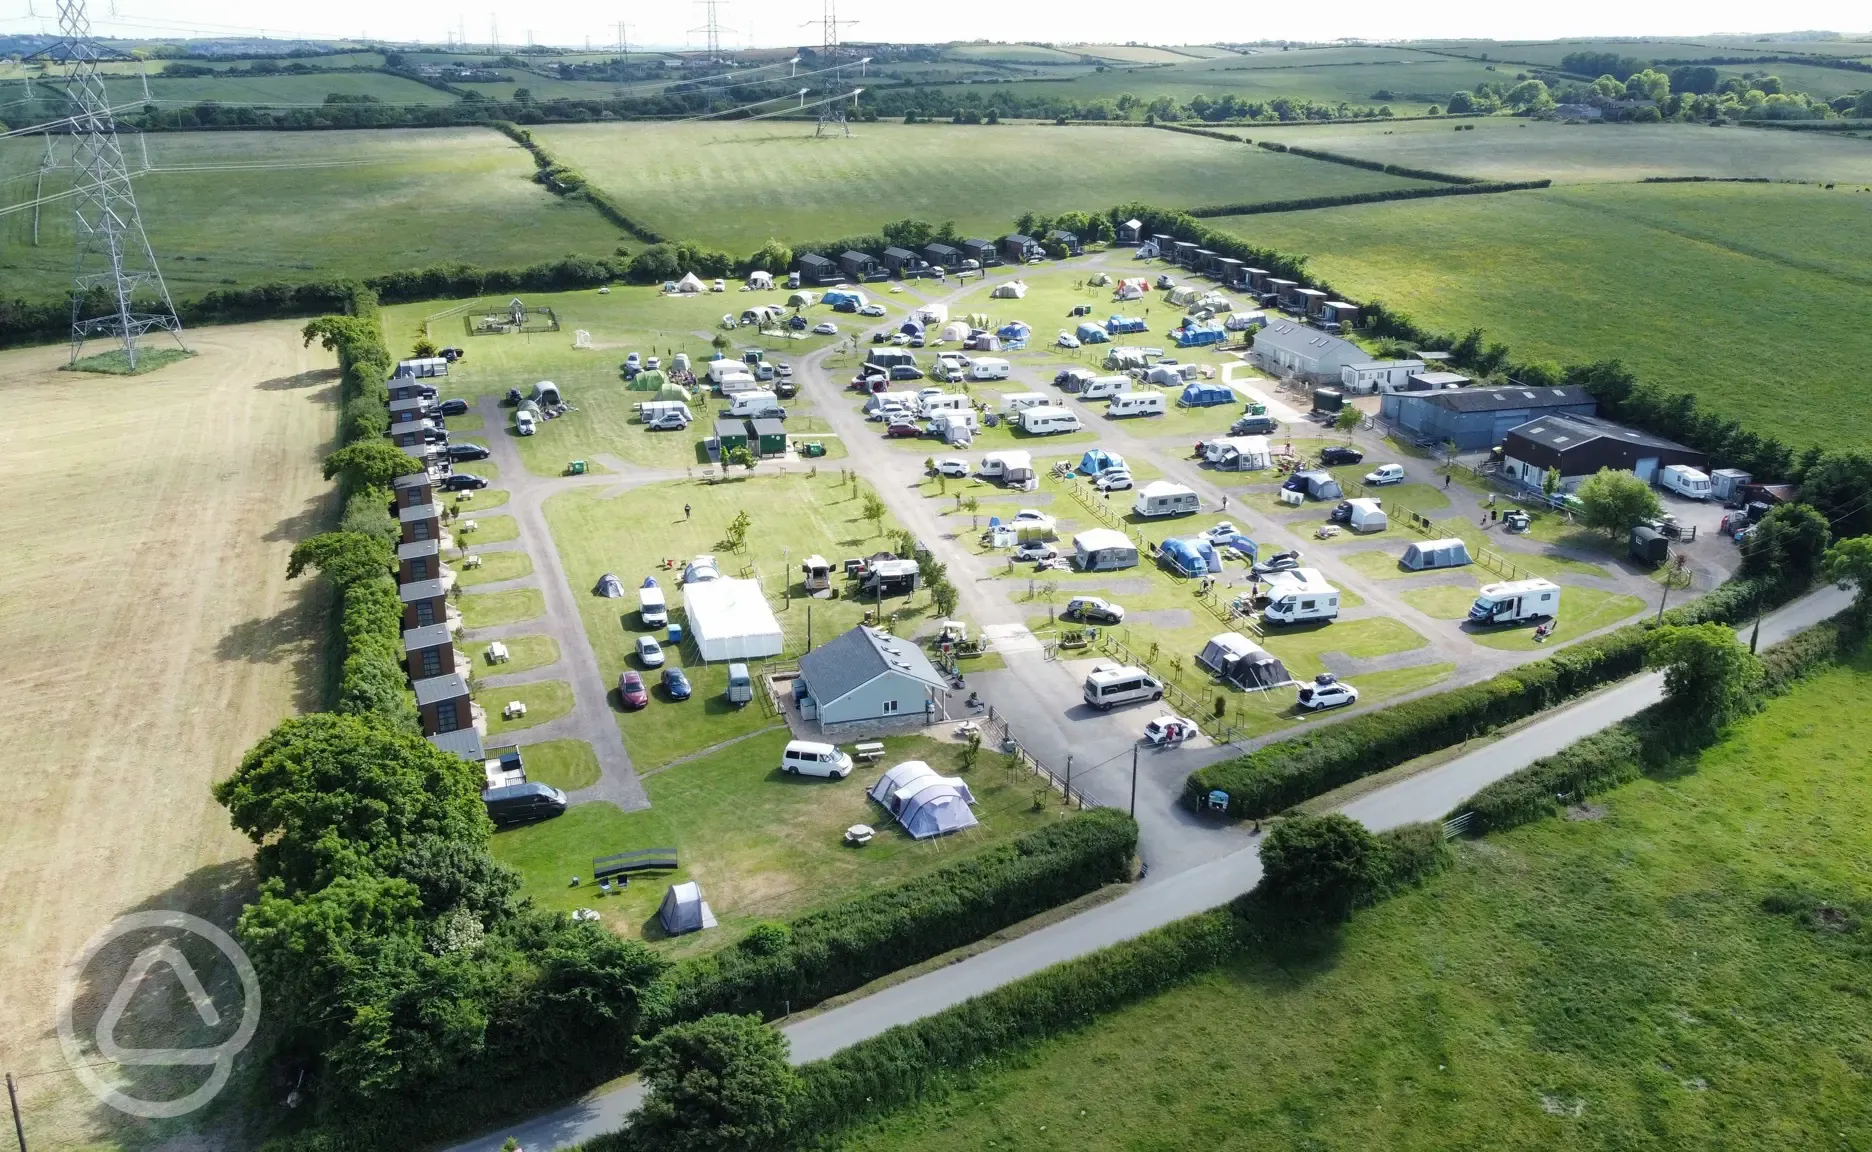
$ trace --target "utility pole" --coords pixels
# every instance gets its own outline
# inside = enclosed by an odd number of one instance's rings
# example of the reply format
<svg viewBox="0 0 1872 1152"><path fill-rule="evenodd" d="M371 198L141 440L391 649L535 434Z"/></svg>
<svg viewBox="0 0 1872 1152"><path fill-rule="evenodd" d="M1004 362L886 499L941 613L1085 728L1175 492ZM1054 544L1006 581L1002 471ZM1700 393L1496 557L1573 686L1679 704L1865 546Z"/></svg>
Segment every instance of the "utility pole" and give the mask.
<svg viewBox="0 0 1872 1152"><path fill-rule="evenodd" d="M1066 759L1065 790L1065 799L1069 804L1071 800L1071 781L1073 761L1073 755L1069 753Z"/></svg>
<svg viewBox="0 0 1872 1152"><path fill-rule="evenodd" d="M23 1123L18 1103L14 1079L10 1071L5 1077L8 1094L20 1152L27 1152L27 1144L23 1129Z"/></svg>
<svg viewBox="0 0 1872 1152"><path fill-rule="evenodd" d="M833 68L833 86L842 84L842 71L837 67L840 50L840 27L856 24L856 20L841 20L837 17L836 0L825 0L821 20L807 22L801 26L821 25L822 39L820 69ZM821 105L814 137L834 134L851 135L842 100L834 99Z"/></svg>
<svg viewBox="0 0 1872 1152"><path fill-rule="evenodd" d="M1131 778L1130 795L1130 816L1135 820L1136 791L1139 753L1137 748L1134 744Z"/></svg>
<svg viewBox="0 0 1872 1152"><path fill-rule="evenodd" d="M702 32L705 37L705 53L709 63L718 63L724 61L721 46L721 32L734 30L720 25L718 18L718 8L730 0L694 0L705 8L705 24L689 32Z"/></svg>

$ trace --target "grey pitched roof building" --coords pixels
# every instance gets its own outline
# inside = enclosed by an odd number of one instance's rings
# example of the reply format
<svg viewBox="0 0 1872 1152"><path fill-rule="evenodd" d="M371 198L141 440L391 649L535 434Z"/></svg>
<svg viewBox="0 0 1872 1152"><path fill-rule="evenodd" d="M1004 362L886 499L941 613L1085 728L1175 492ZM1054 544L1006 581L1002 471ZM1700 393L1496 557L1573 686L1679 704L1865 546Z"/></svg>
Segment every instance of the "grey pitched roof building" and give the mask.
<svg viewBox="0 0 1872 1152"><path fill-rule="evenodd" d="M479 764L485 761L486 756L481 735L476 729L469 727L427 737L428 742L441 750L453 753L468 761Z"/></svg>
<svg viewBox="0 0 1872 1152"><path fill-rule="evenodd" d="M947 688L947 683L915 642L861 624L804 655L799 662L800 677L806 682L808 696L817 703L822 725L924 715L926 702Z"/></svg>
<svg viewBox="0 0 1872 1152"><path fill-rule="evenodd" d="M446 624L433 624L404 630L402 635L406 653L452 644L451 634Z"/></svg>
<svg viewBox="0 0 1872 1152"><path fill-rule="evenodd" d="M429 706L444 701L469 696L467 683L460 674L451 673L418 680L413 685L418 707Z"/></svg>
<svg viewBox="0 0 1872 1152"><path fill-rule="evenodd" d="M1339 382L1345 366L1369 363L1372 356L1351 342L1310 327L1278 319L1255 333L1252 356L1263 367L1276 372L1287 373L1310 379Z"/></svg>
<svg viewBox="0 0 1872 1152"><path fill-rule="evenodd" d="M446 596L446 589L441 579L430 579L399 585L399 592L402 602L407 604L416 601Z"/></svg>

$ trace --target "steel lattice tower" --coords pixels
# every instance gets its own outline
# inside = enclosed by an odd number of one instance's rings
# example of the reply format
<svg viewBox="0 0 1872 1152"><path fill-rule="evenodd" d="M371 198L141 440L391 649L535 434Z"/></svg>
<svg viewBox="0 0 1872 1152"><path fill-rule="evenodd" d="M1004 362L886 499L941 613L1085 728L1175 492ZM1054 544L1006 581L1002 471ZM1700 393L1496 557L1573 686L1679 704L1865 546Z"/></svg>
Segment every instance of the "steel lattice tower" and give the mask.
<svg viewBox="0 0 1872 1152"><path fill-rule="evenodd" d="M855 24L855 20L840 21L837 17L836 0L825 0L822 19L808 22L822 25L822 67L836 66L840 50L840 24ZM843 100L835 100L820 107L814 137L837 134L847 137L851 135ZM833 84L843 84L842 68L833 71Z"/></svg>
<svg viewBox="0 0 1872 1152"><path fill-rule="evenodd" d="M61 42L46 51L69 63L68 95L74 106L72 117L76 247L73 289L71 362L76 363L87 340L101 338L121 343L130 368L136 367L138 337L156 328L170 332L181 346L181 325L140 219L103 75L97 65L102 60L127 58L93 41L84 0L58 0Z"/></svg>

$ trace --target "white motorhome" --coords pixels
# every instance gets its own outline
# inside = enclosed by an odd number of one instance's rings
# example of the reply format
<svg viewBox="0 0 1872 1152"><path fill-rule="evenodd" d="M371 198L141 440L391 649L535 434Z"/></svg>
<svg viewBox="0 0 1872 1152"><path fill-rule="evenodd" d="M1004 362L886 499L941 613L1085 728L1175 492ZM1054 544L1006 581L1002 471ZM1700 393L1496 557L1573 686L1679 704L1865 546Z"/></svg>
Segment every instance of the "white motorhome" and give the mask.
<svg viewBox="0 0 1872 1152"><path fill-rule="evenodd" d="M1133 384L1131 376L1121 374L1095 377L1084 385L1081 390L1081 397L1088 400L1109 398L1119 394L1131 391Z"/></svg>
<svg viewBox="0 0 1872 1152"><path fill-rule="evenodd" d="M1045 394L1033 392L1007 394L1003 399L1003 412L1012 415L1030 408L1051 406L1051 397Z"/></svg>
<svg viewBox="0 0 1872 1152"><path fill-rule="evenodd" d="M1659 480L1660 485L1667 490L1689 499L1706 500L1712 495L1712 483L1709 475L1697 469L1684 465L1670 465L1662 469Z"/></svg>
<svg viewBox="0 0 1872 1152"><path fill-rule="evenodd" d="M1021 429L1030 434L1044 434L1067 433L1079 431L1082 425L1076 414L1070 410L1062 407L1045 406L1024 409L1019 415Z"/></svg>
<svg viewBox="0 0 1872 1152"><path fill-rule="evenodd" d="M1011 370L1009 362L1004 359L992 357L979 357L974 360L969 369L969 379L978 381L1000 380L1009 378Z"/></svg>
<svg viewBox="0 0 1872 1152"><path fill-rule="evenodd" d="M639 589L639 612L642 625L647 628L661 628L668 623L666 600L662 588L655 586L646 586Z"/></svg>
<svg viewBox="0 0 1872 1152"><path fill-rule="evenodd" d="M728 409L728 415L732 417L751 417L756 418L779 415L783 410L776 393L762 388L735 393Z"/></svg>
<svg viewBox="0 0 1872 1152"><path fill-rule="evenodd" d="M1270 625L1335 620L1339 612L1340 592L1327 582L1317 569L1301 568L1277 574L1282 579L1270 581L1267 604L1263 611L1263 620Z"/></svg>
<svg viewBox="0 0 1872 1152"><path fill-rule="evenodd" d="M1132 391L1113 396L1109 403L1106 415L1113 417L1122 417L1152 415L1160 415L1167 411L1167 399L1164 393L1156 391Z"/></svg>
<svg viewBox="0 0 1872 1152"><path fill-rule="evenodd" d="M1469 612L1470 622L1484 625L1510 623L1557 617L1560 600L1560 587L1549 581L1539 578L1491 584L1482 587Z"/></svg>
<svg viewBox="0 0 1872 1152"><path fill-rule="evenodd" d="M1140 667L1125 665L1099 664L1087 676L1083 685L1084 698L1088 704L1102 711L1108 711L1117 706L1134 703L1160 700L1163 694L1163 683Z"/></svg>
<svg viewBox="0 0 1872 1152"><path fill-rule="evenodd" d="M1140 489L1134 503L1134 513L1144 517L1161 517L1187 515L1200 511L1200 499L1194 491L1184 486L1167 481L1155 481Z"/></svg>

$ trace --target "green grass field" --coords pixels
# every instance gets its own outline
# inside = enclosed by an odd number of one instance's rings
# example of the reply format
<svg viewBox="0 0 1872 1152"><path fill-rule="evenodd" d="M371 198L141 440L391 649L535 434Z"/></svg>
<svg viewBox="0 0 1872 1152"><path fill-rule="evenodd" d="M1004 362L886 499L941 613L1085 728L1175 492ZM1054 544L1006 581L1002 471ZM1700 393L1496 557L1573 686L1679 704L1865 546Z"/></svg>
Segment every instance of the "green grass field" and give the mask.
<svg viewBox="0 0 1872 1152"><path fill-rule="evenodd" d="M528 744L522 753L528 781L548 784L566 791L573 791L595 784L602 774L595 753L588 742L568 739Z"/></svg>
<svg viewBox="0 0 1872 1152"><path fill-rule="evenodd" d="M478 690L473 693L474 701L486 711L486 736L491 741L507 734L554 720L570 712L574 704L571 686L567 682L554 680ZM526 706L526 713L511 719L504 718L503 711L508 703L518 701Z"/></svg>
<svg viewBox="0 0 1872 1152"><path fill-rule="evenodd" d="M829 240L874 230L887 221L911 216L934 223L952 221L965 233L1002 234L1022 211L1098 210L1133 199L1174 206L1256 201L1407 186L1418 182L1194 136L1160 131L1023 125L978 126L875 124L855 125L852 139L817 140L803 123L777 121L748 124L540 125L535 137L659 232L738 252L750 252L772 236L791 241Z"/></svg>
<svg viewBox="0 0 1872 1152"><path fill-rule="evenodd" d="M1857 816L1871 800L1872 727L1837 724L1839 701L1872 693L1872 661L1817 677L1747 722L1688 773L1635 783L1595 800L1592 810L1459 845L1456 869L1355 918L1330 947L1245 958L1068 1036L978 1070L971 1085L853 1136L843 1147L921 1152L989 1148L1076 1152L1202 1148L1386 1149L1747 1149L1774 1152L1859 1148L1872 1141L1872 1094L1867 1094L1867 859L1872 827Z"/></svg>
<svg viewBox="0 0 1872 1152"><path fill-rule="evenodd" d="M477 672L484 675L503 675L525 671L557 662L560 654L557 643L551 636L538 635L512 637L500 642L507 647L509 659L501 664L490 664L486 657L488 642L480 642L470 645L469 649Z"/></svg>
<svg viewBox="0 0 1872 1152"><path fill-rule="evenodd" d="M1697 394L1717 412L1794 443L1863 446L1872 442L1872 427L1840 417L1857 404L1857 369L1872 353L1872 330L1844 318L1872 313L1872 257L1865 246L1839 242L1865 230L1866 197L1839 190L1779 185L1654 185L1560 189L1222 219L1216 224L1258 243L1310 256L1311 271L1359 299L1379 299L1433 329L1457 333L1480 326L1489 340L1506 342L1518 359L1576 362L1618 357L1644 381Z"/></svg>
<svg viewBox="0 0 1872 1152"><path fill-rule="evenodd" d="M543 594L535 587L497 592L464 594L457 602L465 627L470 629L517 622L532 619L545 614Z"/></svg>
<svg viewBox="0 0 1872 1152"><path fill-rule="evenodd" d="M535 167L525 151L490 129L356 131L152 133L146 139L153 172L134 177L140 210L162 271L173 295L190 299L215 289L262 282L309 281L458 262L494 267L521 266L569 254L609 255L625 237L584 204L557 199L531 180ZM0 216L0 276L9 297L62 296L69 288L73 245L71 204L63 200L43 207L38 247L34 247L31 211ZM0 140L0 183L15 193L8 202L31 199L45 145L37 139ZM43 192L50 195L69 186L69 169L47 176ZM126 139L129 164L140 169L141 151ZM56 151L69 162L68 146Z"/></svg>
<svg viewBox="0 0 1872 1152"><path fill-rule="evenodd" d="M531 574L533 570L532 558L524 551L514 550L488 552L482 555L480 565L474 568L467 568L458 562L454 564L457 583L466 589L479 585L517 579Z"/></svg>

